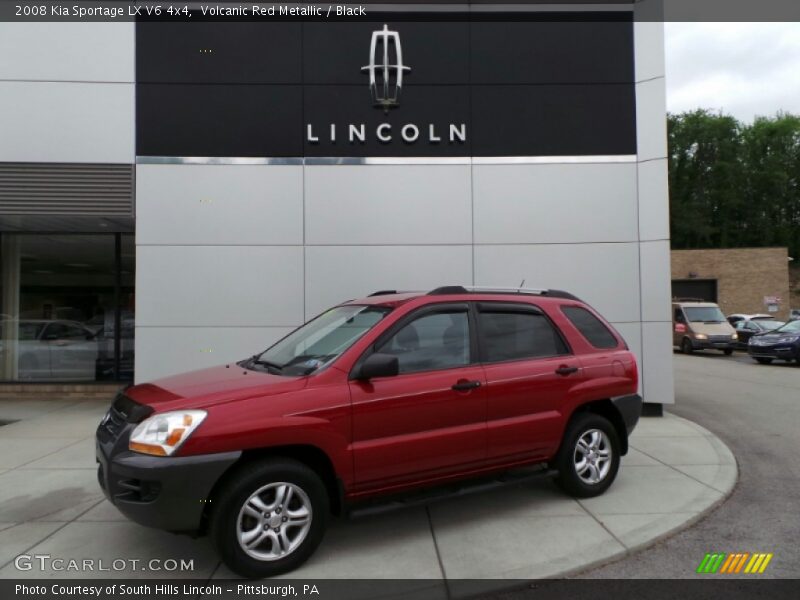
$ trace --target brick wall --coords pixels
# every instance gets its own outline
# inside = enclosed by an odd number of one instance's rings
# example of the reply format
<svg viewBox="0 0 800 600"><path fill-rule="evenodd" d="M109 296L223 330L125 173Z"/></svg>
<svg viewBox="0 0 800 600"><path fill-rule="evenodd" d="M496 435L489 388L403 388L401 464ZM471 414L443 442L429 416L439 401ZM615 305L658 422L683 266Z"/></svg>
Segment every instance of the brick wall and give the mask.
<svg viewBox="0 0 800 600"><path fill-rule="evenodd" d="M788 253L786 248L743 248L739 249L675 250L671 252L672 280L699 279L716 279L718 283L718 302L723 312L727 315L733 313L767 313L767 308L764 304L764 296L780 296L782 300L779 312L773 314L778 318L789 318L790 297Z"/></svg>

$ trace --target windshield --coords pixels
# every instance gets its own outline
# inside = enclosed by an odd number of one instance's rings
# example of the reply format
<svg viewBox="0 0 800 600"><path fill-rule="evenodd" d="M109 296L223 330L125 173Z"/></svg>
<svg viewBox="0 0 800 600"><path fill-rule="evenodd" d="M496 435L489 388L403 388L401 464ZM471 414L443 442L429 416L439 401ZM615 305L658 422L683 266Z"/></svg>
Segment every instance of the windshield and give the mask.
<svg viewBox="0 0 800 600"><path fill-rule="evenodd" d="M689 321L692 322L722 322L726 320L720 309L714 306L715 307L685 307L684 310Z"/></svg>
<svg viewBox="0 0 800 600"><path fill-rule="evenodd" d="M776 332L793 333L800 333L800 320L792 321L788 323L776 330Z"/></svg>
<svg viewBox="0 0 800 600"><path fill-rule="evenodd" d="M307 323L262 353L242 363L245 368L266 370L275 374L296 376L309 374L334 360L388 314L391 309L386 307L347 305L333 308Z"/></svg>

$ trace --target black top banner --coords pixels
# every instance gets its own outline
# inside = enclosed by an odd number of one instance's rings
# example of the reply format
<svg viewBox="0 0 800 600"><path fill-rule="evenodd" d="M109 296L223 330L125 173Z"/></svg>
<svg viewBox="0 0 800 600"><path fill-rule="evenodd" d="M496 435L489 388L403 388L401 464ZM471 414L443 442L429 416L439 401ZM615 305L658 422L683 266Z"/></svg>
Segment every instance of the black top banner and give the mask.
<svg viewBox="0 0 800 600"><path fill-rule="evenodd" d="M420 0L376 0L362 4L346 3L323 4L319 3L251 3L234 0L218 0L214 2L198 2L126 0L0 0L0 22L132 21L145 19L167 21L254 21L295 20L302 21L359 20L380 19L377 13L402 9L405 5L411 10L446 15L454 9L466 7L468 11L452 18L470 19L469 13L491 13L501 8L508 13L508 6L521 13L532 11L581 11L587 6L610 12L630 11L635 21L686 22L776 22L800 21L800 3L795 0L602 0L491 0L471 1L441 0L431 3Z"/></svg>
<svg viewBox="0 0 800 600"><path fill-rule="evenodd" d="M544 580L528 581L521 579L490 580L468 579L451 580L415 579L400 580L392 579L268 579L255 581L218 579L143 579L123 578L91 579L14 579L0 580L0 596L6 600L84 600L92 598L98 600L222 600L300 598L307 600L367 600L409 598L487 598L553 600L596 600L600 598L613 598L617 600L674 600L677 596L684 600L705 600L723 598L727 600L747 600L765 598L780 600L796 598L797 580L755 579L728 579L712 577L704 580L633 579L629 580Z"/></svg>
<svg viewBox="0 0 800 600"><path fill-rule="evenodd" d="M607 13L583 13L580 20L553 19L550 12L545 19L472 21L406 21L306 23L185 23L143 22L137 24L137 156L310 157L631 155L636 153L636 120L632 21L606 20Z"/></svg>

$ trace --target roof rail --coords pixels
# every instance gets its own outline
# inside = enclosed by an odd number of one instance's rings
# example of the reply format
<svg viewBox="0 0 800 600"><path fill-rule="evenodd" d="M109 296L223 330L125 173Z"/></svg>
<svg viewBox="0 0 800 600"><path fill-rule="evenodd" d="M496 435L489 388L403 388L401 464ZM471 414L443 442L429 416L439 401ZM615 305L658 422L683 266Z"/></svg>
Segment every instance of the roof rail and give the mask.
<svg viewBox="0 0 800 600"><path fill-rule="evenodd" d="M427 295L438 295L459 294L463 294L468 293L468 289L463 286L442 286L430 291Z"/></svg>
<svg viewBox="0 0 800 600"><path fill-rule="evenodd" d="M709 303L713 303L712 301L704 299L699 298L687 297L673 297L673 302L690 302Z"/></svg>
<svg viewBox="0 0 800 600"><path fill-rule="evenodd" d="M431 291L426 295L442 295L455 294L478 293L521 294L545 296L580 301L580 299L568 292L562 290L546 289L538 289L519 287L472 286L442 286Z"/></svg>
<svg viewBox="0 0 800 600"><path fill-rule="evenodd" d="M372 293L367 296L369 297L387 295L398 294L397 290L380 290Z"/></svg>

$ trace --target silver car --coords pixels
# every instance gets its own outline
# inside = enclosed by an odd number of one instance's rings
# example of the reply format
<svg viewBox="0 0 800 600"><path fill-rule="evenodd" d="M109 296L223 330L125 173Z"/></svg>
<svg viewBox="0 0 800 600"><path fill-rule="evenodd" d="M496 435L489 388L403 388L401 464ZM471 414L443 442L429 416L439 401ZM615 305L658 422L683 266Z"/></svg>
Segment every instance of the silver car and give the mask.
<svg viewBox="0 0 800 600"><path fill-rule="evenodd" d="M98 354L98 342L93 332L78 322L65 320L7 320L2 322L0 333L0 356L5 362L6 342L4 334L6 327L18 327L18 338L16 342L18 373L18 379L33 381L53 380L58 381L90 381L95 380Z"/></svg>

